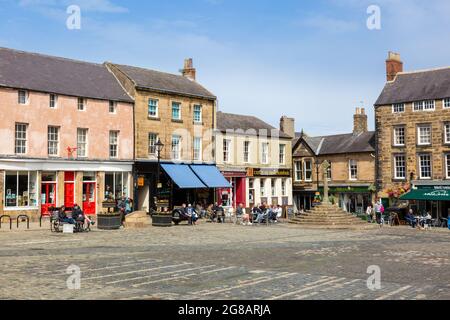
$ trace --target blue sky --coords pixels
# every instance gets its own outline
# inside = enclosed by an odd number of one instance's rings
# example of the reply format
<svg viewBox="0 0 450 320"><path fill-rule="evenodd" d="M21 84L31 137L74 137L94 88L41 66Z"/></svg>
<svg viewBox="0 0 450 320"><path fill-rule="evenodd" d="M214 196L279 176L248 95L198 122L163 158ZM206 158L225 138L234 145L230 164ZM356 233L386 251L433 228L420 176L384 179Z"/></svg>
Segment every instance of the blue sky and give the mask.
<svg viewBox="0 0 450 320"><path fill-rule="evenodd" d="M367 108L373 129L373 104L385 84L385 59L389 50L400 52L407 70L423 69L450 65L450 0L303 0L258 0L170 0L166 1L110 0L0 0L0 46L96 62L111 61L175 73L182 67L184 57L192 57L198 73L198 81L219 97L219 106L222 111L255 115L276 126L281 115L295 116L297 130L303 129L310 135L350 132L352 128L352 115L356 107L363 105ZM81 30L66 29L67 7L73 4L80 5L82 14ZM369 30L366 26L368 5L377 4L381 10L381 30Z"/></svg>

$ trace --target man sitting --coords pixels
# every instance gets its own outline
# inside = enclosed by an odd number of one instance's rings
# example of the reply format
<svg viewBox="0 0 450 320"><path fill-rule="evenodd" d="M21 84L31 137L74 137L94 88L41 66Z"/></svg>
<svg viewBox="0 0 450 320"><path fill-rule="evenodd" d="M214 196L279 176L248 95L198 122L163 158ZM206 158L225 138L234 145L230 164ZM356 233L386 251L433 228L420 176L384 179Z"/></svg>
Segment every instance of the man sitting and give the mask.
<svg viewBox="0 0 450 320"><path fill-rule="evenodd" d="M407 214L406 213L405 219L408 223L409 224L413 227L411 228L416 228L417 223L416 219L413 214L413 210L411 208Z"/></svg>

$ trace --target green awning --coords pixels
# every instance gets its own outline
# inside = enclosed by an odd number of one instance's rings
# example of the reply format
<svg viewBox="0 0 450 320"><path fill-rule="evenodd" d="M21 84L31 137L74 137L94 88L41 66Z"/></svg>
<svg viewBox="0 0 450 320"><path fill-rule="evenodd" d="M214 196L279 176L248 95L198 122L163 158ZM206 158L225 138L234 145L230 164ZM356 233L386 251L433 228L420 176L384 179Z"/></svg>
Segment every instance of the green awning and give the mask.
<svg viewBox="0 0 450 320"><path fill-rule="evenodd" d="M437 201L450 201L450 190L438 189L419 189L415 190L412 190L408 193L400 197L400 200L414 200Z"/></svg>

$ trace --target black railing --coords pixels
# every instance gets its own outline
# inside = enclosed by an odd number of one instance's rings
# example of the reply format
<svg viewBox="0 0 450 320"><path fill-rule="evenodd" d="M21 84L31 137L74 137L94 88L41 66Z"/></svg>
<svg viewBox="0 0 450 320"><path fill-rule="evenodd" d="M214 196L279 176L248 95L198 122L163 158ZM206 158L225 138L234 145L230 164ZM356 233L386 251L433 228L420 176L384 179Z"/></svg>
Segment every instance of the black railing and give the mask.
<svg viewBox="0 0 450 320"><path fill-rule="evenodd" d="M12 218L8 215L3 215L1 216L0 217L0 228L1 230L2 222L3 218L7 218L9 219L10 229L11 231L12 229Z"/></svg>
<svg viewBox="0 0 450 320"><path fill-rule="evenodd" d="M16 220L17 226L17 230L19 227L19 225L22 220L26 220L27 224L27 229L30 229L30 220L28 216L26 215L19 215Z"/></svg>

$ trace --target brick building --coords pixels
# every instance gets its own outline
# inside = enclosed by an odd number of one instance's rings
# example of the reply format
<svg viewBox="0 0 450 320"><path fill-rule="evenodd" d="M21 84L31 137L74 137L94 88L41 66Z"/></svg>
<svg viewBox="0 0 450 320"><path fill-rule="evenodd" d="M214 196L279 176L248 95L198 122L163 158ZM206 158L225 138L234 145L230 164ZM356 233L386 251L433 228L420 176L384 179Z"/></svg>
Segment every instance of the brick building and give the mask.
<svg viewBox="0 0 450 320"><path fill-rule="evenodd" d="M375 180L375 132L368 132L367 117L364 109L357 108L354 118L354 128L353 133L327 136L310 137L303 133L297 133L293 143L293 187L295 211L303 210L310 210L318 193L323 193L323 172L321 165L326 159L331 165L328 175L331 200L342 208L353 213L357 212L361 213L365 211L368 205L374 202Z"/></svg>
<svg viewBox="0 0 450 320"><path fill-rule="evenodd" d="M292 206L291 152L292 148L292 137L294 133L293 120L284 116L281 120L281 127L284 131L279 130L253 116L217 112L217 129L215 134L216 152L216 164L226 178L230 181L232 187L219 189L217 197L223 206L230 207L235 207L240 204L249 209L255 205L265 203L269 205L281 205L286 208Z"/></svg>
<svg viewBox="0 0 450 320"><path fill-rule="evenodd" d="M450 72L450 68L445 68L411 72L403 72L403 65L399 54L390 53L386 62L387 82L375 105L377 139L377 166L376 164L378 193L386 204L391 203L412 187L412 192L400 197L405 200L410 200L413 208L419 212L428 211L435 217L447 217L450 207Z"/></svg>
<svg viewBox="0 0 450 320"><path fill-rule="evenodd" d="M15 217L20 214L26 214L35 220L43 213L47 213L50 207L59 206L73 207L75 203L81 206L86 213L95 214L102 210L102 201L119 197L124 193L129 195L132 183L133 147L133 100L121 87L114 77L104 65L84 62L8 49L0 48L0 130L2 141L0 145L0 215L5 214Z"/></svg>

